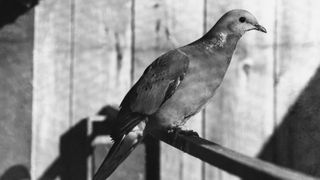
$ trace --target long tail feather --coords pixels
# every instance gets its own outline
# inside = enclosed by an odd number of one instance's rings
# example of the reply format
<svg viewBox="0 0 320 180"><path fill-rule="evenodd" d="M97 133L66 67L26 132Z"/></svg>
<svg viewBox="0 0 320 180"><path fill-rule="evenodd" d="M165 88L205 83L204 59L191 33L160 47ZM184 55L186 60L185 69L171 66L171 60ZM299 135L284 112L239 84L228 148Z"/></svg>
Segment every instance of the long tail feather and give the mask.
<svg viewBox="0 0 320 180"><path fill-rule="evenodd" d="M142 140L143 131L145 126L145 121L142 121L137 125L127 134L122 135L118 140L116 140L102 164L96 173L93 179L94 180L104 180L110 176L114 171L129 155L136 147Z"/></svg>

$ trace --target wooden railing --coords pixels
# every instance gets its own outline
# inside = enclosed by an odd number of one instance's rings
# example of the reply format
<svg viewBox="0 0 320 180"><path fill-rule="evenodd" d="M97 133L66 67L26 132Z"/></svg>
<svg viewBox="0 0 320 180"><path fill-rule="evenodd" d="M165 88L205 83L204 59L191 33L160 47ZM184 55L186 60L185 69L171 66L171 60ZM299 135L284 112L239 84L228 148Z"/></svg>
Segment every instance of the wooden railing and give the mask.
<svg viewBox="0 0 320 180"><path fill-rule="evenodd" d="M260 160L256 158L250 157L234 151L215 143L199 137L193 136L188 136L180 134L169 133L158 131L151 134L155 139L158 139L182 151L202 160L203 161L212 165L229 173L237 176L243 179L255 180L274 179L303 180L315 180L320 178L315 177L283 167L280 167L271 163ZM102 116L97 116L88 119L89 127L89 134L95 132L93 136L97 136L98 141L106 142L106 135L110 133L105 131L105 125L108 123L101 121L106 118ZM146 179L159 179L159 176L155 175L159 172L153 172L151 178L147 176ZM89 173L89 177L93 174ZM146 175L151 173L146 172ZM159 171L155 170L151 168L153 171ZM146 171L149 171L147 167Z"/></svg>
<svg viewBox="0 0 320 180"><path fill-rule="evenodd" d="M169 134L162 132L157 132L151 135L180 150L185 152L206 162L214 166L244 179L252 179L256 180L267 179L279 179L302 180L314 180L319 178L314 177L282 167L277 166L273 164L254 158L246 156L207 140L199 137L191 136L186 136L179 134Z"/></svg>

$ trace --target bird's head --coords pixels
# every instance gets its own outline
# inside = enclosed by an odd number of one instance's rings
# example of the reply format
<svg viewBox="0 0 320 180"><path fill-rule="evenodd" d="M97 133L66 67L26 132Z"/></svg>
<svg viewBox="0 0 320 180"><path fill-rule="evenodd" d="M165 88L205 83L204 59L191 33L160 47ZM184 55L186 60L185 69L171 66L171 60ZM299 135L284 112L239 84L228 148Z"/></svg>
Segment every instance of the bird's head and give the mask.
<svg viewBox="0 0 320 180"><path fill-rule="evenodd" d="M221 28L227 30L228 32L229 33L242 36L245 32L253 30L257 30L265 33L267 32L265 28L259 24L255 17L249 12L245 10L237 9L235 10L231 10L221 17L217 24L219 27L217 28Z"/></svg>

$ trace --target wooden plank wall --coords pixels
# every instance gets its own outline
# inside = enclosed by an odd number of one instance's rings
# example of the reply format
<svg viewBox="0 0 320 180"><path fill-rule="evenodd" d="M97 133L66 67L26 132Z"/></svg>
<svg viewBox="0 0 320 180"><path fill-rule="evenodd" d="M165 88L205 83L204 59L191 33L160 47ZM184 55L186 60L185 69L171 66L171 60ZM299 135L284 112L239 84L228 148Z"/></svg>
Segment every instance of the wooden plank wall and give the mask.
<svg viewBox="0 0 320 180"><path fill-rule="evenodd" d="M317 139L319 130L319 120L318 111L320 107L318 92L319 59L320 23L317 22L319 3L311 1L270 0L272 1L238 0L221 1L203 0L171 1L167 0L97 0L89 3L83 0L45 0L40 2L35 11L35 32L33 94L32 165L32 178L55 178L68 179L80 176L65 175L58 167L61 162L75 161L79 157L86 159L84 154L70 158L61 155L65 152L63 145L70 132L77 131L86 117L94 115L107 105L117 106L130 87L140 76L147 65L160 55L170 49L184 45L198 38L216 22L226 11L236 8L247 9L255 15L261 24L267 28L268 34L250 32L241 39L226 77L214 100L208 104L205 110L194 117L188 125L208 139L247 155L264 159L308 173L320 175L317 168L320 144ZM165 144L161 143L160 148L161 155L160 175L161 179L236 179L235 177L216 169ZM128 177L135 179L144 179L144 152L145 148L142 144L115 173L111 179L121 179ZM109 148L111 144L106 140L99 142L94 152L94 161L92 169L96 169ZM65 169L72 169L74 165L69 163ZM71 147L66 152L79 151ZM81 174L90 177L92 172ZM80 137L72 135L70 140Z"/></svg>
<svg viewBox="0 0 320 180"><path fill-rule="evenodd" d="M87 139L81 139L83 134L78 134L74 137L73 133L81 130L86 131L85 118L97 114L105 105L117 106L130 87L131 82L131 2L126 0L120 1L95 1L90 3L81 0L55 1L48 0L40 2L36 9L36 18L34 64L34 80L33 139L32 174L35 179L41 178L43 179L59 177L63 179L83 179L93 173L88 170L87 174L82 168L87 167L85 162L74 158L86 159L86 150L80 148L89 148L90 144L84 145ZM110 146L105 139L103 146L96 150L104 149L103 157ZM124 175L120 173L116 177L122 180ZM142 160L140 171L143 171L144 160ZM143 148L138 155L142 156ZM97 160L101 162L102 158ZM90 167L95 169L98 167Z"/></svg>

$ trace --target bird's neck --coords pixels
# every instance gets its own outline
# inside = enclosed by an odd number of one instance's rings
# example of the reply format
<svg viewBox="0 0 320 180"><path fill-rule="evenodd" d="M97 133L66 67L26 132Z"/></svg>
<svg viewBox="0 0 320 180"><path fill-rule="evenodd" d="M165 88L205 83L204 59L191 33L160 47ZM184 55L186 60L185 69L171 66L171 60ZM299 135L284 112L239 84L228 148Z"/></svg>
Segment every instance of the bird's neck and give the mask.
<svg viewBox="0 0 320 180"><path fill-rule="evenodd" d="M201 40L208 49L214 49L219 50L219 52L228 54L232 54L236 47L237 43L241 37L241 35L238 35L230 33L230 32L217 29L211 29L210 31L201 38Z"/></svg>

